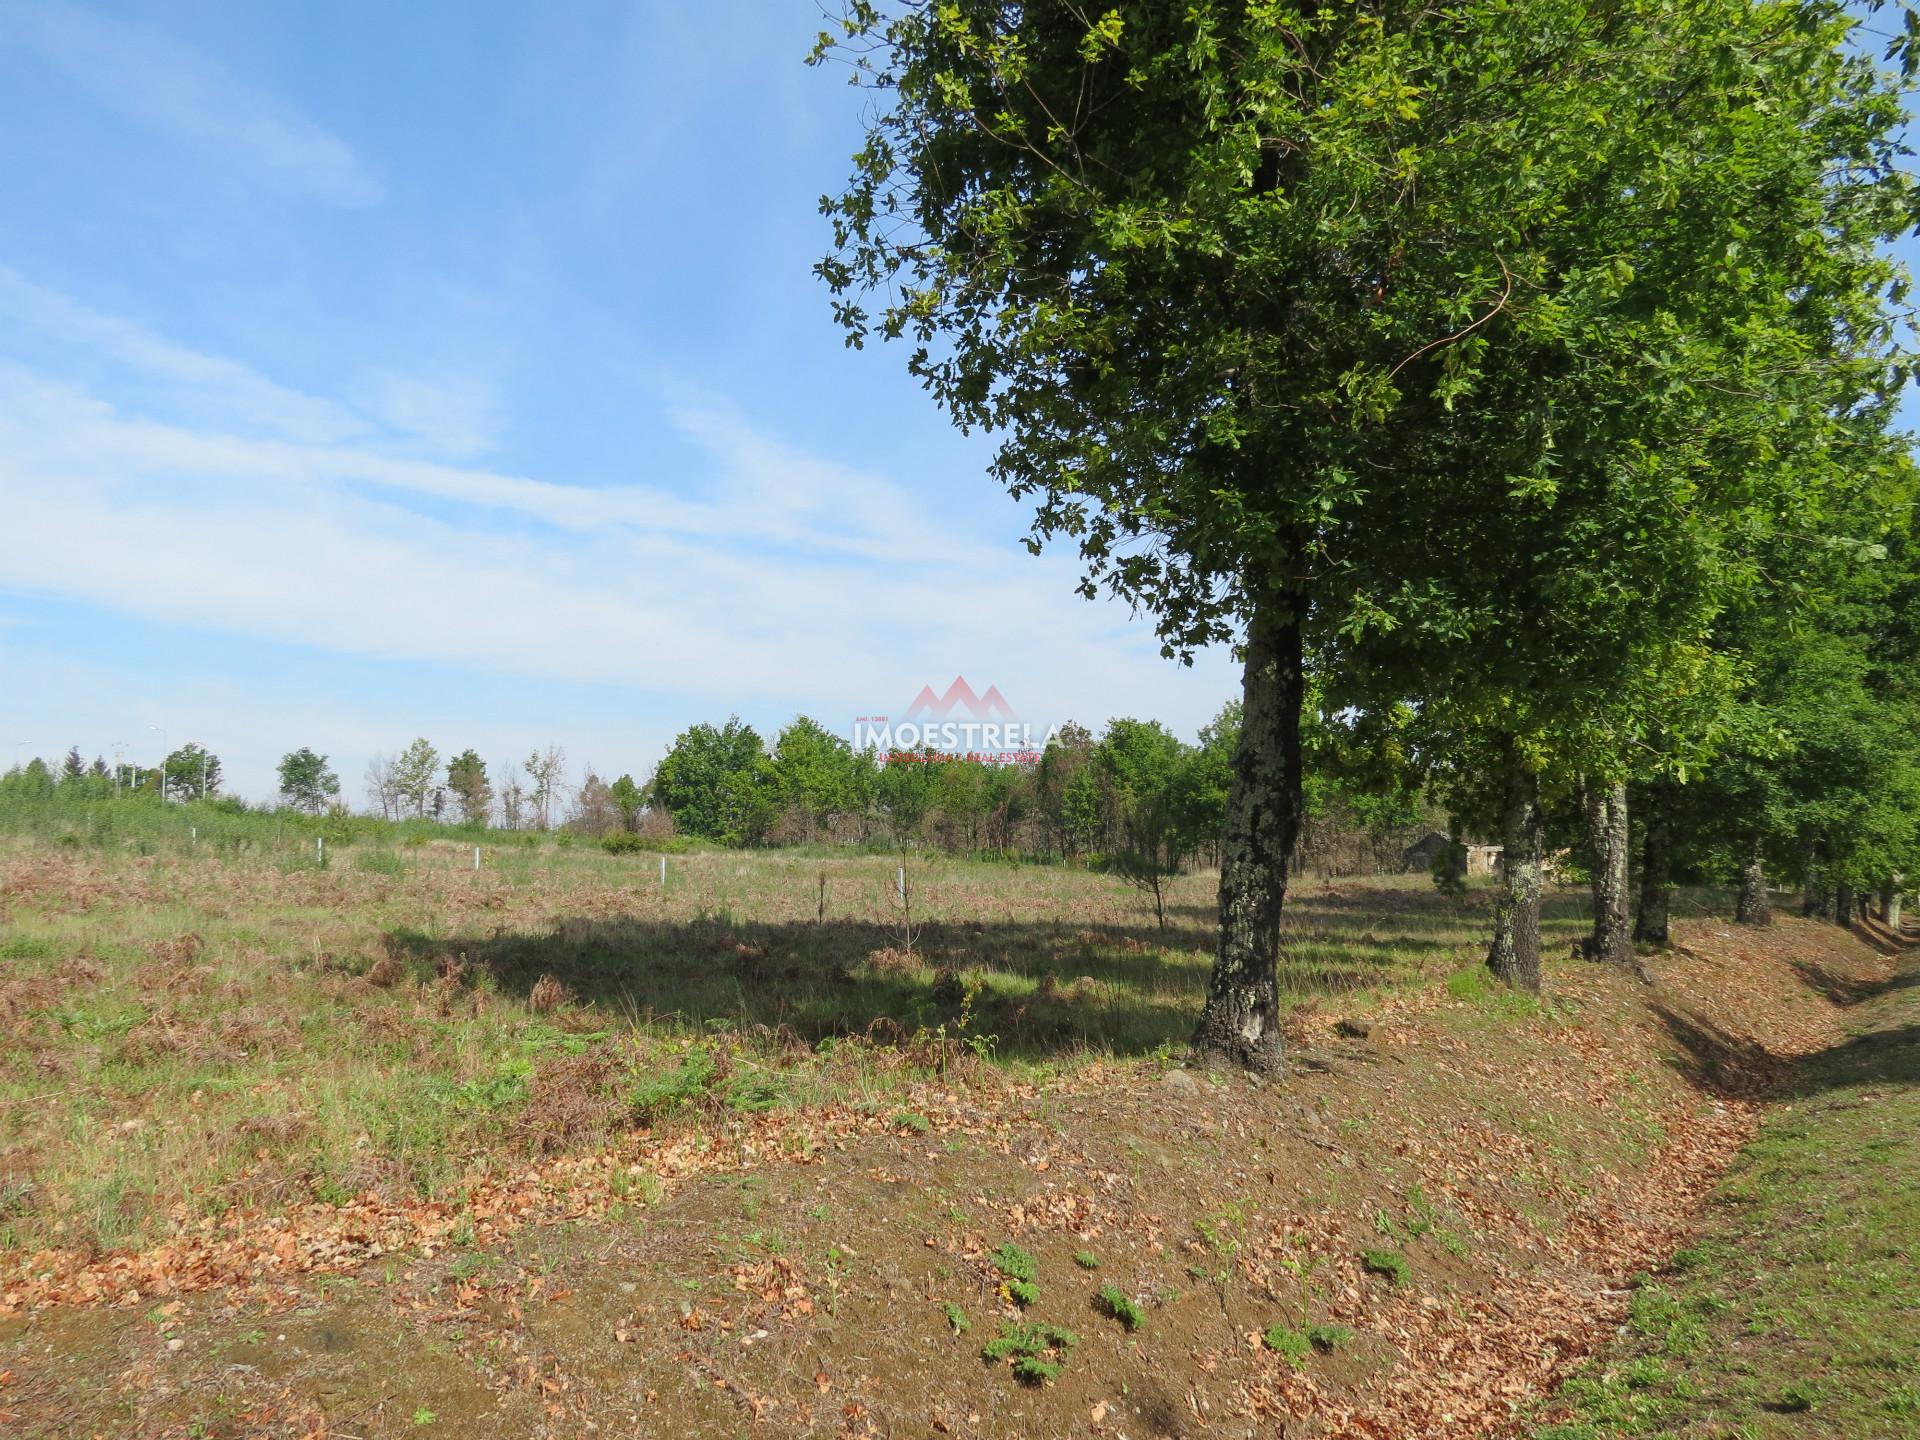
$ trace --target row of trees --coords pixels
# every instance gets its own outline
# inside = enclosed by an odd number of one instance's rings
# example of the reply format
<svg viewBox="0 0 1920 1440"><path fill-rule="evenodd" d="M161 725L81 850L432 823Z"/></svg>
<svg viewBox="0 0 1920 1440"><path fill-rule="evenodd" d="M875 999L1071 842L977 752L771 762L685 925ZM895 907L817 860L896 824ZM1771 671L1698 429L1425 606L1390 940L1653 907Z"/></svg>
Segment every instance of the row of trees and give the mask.
<svg viewBox="0 0 1920 1440"><path fill-rule="evenodd" d="M1222 840L1221 937L1195 1050L1264 1069L1280 1059L1276 964L1286 865L1306 812L1302 735L1318 715L1388 773L1412 774L1505 838L1508 864L1488 962L1510 984L1538 988L1541 859L1552 818L1587 797L1609 924L1626 916L1627 808L1642 805L1643 893L1658 905L1682 840L1734 831L1754 863L1788 864L1837 889L1899 866L1906 767L1876 747L1910 747L1903 552L1915 487L1893 411L1907 376L1908 279L1888 248L1920 209L1901 161L1902 92L1920 25L1906 12L1882 55L1867 16L1833 0L1461 1L1442 12L1369 0L1338 6L1128 0L1096 11L995 0L941 6L859 0L815 52L872 88L873 117L846 190L825 200L836 244L818 267L850 342L906 340L909 368L959 425L996 434L995 475L1034 506L1033 547L1062 539L1079 550L1087 593L1104 588L1152 615L1170 656L1216 641L1242 647L1245 699ZM1827 803L1810 802L1793 777L1816 768ZM1832 684L1818 717L1795 702Z"/></svg>
<svg viewBox="0 0 1920 1440"><path fill-rule="evenodd" d="M169 753L158 766L146 768L119 760L111 764L99 754L89 763L77 744L56 765L37 757L9 770L6 777L18 793L34 796L51 796L57 787L67 787L70 793L100 798L140 794L185 799L208 799L220 794L222 779L221 760L198 744L190 742Z"/></svg>

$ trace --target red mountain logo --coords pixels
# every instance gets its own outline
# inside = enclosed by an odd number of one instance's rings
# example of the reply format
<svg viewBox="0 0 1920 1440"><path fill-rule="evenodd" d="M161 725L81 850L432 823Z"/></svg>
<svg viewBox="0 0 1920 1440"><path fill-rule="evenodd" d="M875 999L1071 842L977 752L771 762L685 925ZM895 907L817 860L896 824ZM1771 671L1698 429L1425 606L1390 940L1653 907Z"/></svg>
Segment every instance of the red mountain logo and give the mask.
<svg viewBox="0 0 1920 1440"><path fill-rule="evenodd" d="M914 721L928 719L939 720L947 718L958 708L974 718L983 720L996 717L1011 721L1017 718L996 687L990 686L984 695L976 696L964 677L956 677L943 696L936 696L930 686L924 686L910 706L905 718Z"/></svg>

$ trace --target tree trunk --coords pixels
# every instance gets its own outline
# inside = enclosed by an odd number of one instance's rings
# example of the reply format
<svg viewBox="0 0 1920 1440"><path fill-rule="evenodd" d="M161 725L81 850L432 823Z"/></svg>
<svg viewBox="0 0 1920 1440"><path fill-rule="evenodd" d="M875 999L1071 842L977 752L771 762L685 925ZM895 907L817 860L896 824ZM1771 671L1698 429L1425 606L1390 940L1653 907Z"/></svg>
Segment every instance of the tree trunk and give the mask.
<svg viewBox="0 0 1920 1440"><path fill-rule="evenodd" d="M1854 917L1856 899L1854 890L1850 883L1842 881L1835 888L1833 914L1834 923L1842 927L1851 927Z"/></svg>
<svg viewBox="0 0 1920 1440"><path fill-rule="evenodd" d="M1897 933L1901 927L1903 900L1901 880L1897 878L1883 887L1881 899L1881 918L1886 927Z"/></svg>
<svg viewBox="0 0 1920 1440"><path fill-rule="evenodd" d="M1755 926L1765 926L1771 924L1771 899L1759 846L1755 844L1751 850L1742 870L1735 915L1735 922Z"/></svg>
<svg viewBox="0 0 1920 1440"><path fill-rule="evenodd" d="M1648 812L1643 839L1642 870L1640 903L1633 930L1633 939L1637 943L1664 950L1670 943L1669 923L1672 859L1671 828L1658 787L1650 786L1648 792Z"/></svg>
<svg viewBox="0 0 1920 1440"><path fill-rule="evenodd" d="M1280 919L1285 896L1287 864L1298 834L1303 805L1300 728L1304 691L1301 616L1293 599L1260 603L1250 621L1245 655L1242 727L1234 758L1221 850L1219 943L1206 1000L1191 1043L1196 1057L1209 1062L1225 1060L1259 1071L1278 1067L1282 1054L1277 978Z"/></svg>
<svg viewBox="0 0 1920 1440"><path fill-rule="evenodd" d="M1633 961L1629 903L1629 832L1626 783L1620 782L1604 790L1591 788L1587 798L1587 818L1592 855L1593 929L1587 945L1588 958L1599 962L1626 965Z"/></svg>
<svg viewBox="0 0 1920 1440"><path fill-rule="evenodd" d="M1824 885L1825 878L1821 864L1817 842L1807 841L1803 848L1803 887L1802 916L1809 918L1831 918L1830 909L1832 894Z"/></svg>
<svg viewBox="0 0 1920 1440"><path fill-rule="evenodd" d="M1540 916L1543 841L1537 777L1509 753L1502 818L1503 841L1502 884L1495 911L1495 930L1486 962L1497 978L1511 986L1537 995L1541 989Z"/></svg>

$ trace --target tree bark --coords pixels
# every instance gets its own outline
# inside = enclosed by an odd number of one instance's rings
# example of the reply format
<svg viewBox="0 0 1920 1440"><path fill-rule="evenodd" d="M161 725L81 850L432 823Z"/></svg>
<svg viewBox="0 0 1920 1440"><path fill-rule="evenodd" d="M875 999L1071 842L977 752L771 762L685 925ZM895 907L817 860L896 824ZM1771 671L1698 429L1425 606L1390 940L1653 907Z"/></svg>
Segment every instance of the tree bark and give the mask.
<svg viewBox="0 0 1920 1440"><path fill-rule="evenodd" d="M1856 900L1855 891L1849 882L1842 881L1835 887L1834 896L1833 919L1838 926L1850 928L1853 923Z"/></svg>
<svg viewBox="0 0 1920 1440"><path fill-rule="evenodd" d="M1742 870L1735 915L1735 922L1759 927L1771 924L1771 899L1759 846L1755 844L1750 852Z"/></svg>
<svg viewBox="0 0 1920 1440"><path fill-rule="evenodd" d="M1891 930L1898 932L1901 926L1903 904L1902 881L1899 877L1883 886L1881 897L1881 918L1884 925Z"/></svg>
<svg viewBox="0 0 1920 1440"><path fill-rule="evenodd" d="M1832 892L1826 887L1824 873L1817 841L1807 841L1803 848L1803 886L1802 915L1808 918L1831 919Z"/></svg>
<svg viewBox="0 0 1920 1440"><path fill-rule="evenodd" d="M1588 958L1599 962L1625 965L1633 962L1629 891L1629 831L1626 784L1622 781L1606 789L1590 788L1587 798L1587 817L1592 855L1593 929L1587 945Z"/></svg>
<svg viewBox="0 0 1920 1440"><path fill-rule="evenodd" d="M1643 839L1641 893L1633 931L1634 942L1665 950L1670 942L1670 904L1672 861L1671 822L1667 816L1657 787L1649 787L1647 813Z"/></svg>
<svg viewBox="0 0 1920 1440"><path fill-rule="evenodd" d="M1274 1070L1283 1056L1277 977L1280 919L1286 892L1287 863L1298 835L1303 807L1300 728L1304 691L1302 622L1297 602L1290 598L1260 603L1250 621L1245 655L1242 727L1234 758L1221 850L1219 943L1206 1000L1191 1043L1196 1057L1207 1062L1228 1061L1256 1070Z"/></svg>
<svg viewBox="0 0 1920 1440"><path fill-rule="evenodd" d="M1502 822L1503 839L1502 884L1496 905L1494 934L1487 958L1488 967L1498 979L1512 987L1536 994L1541 989L1540 906L1543 877L1543 837L1536 776L1510 753L1507 761Z"/></svg>

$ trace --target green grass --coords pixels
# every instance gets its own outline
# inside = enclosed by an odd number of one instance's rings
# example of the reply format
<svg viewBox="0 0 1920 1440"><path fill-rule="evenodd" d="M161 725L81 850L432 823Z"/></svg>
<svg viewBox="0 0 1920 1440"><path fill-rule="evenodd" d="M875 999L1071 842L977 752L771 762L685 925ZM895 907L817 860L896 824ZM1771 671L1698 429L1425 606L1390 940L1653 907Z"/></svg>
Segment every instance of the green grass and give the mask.
<svg viewBox="0 0 1920 1440"><path fill-rule="evenodd" d="M1361 1257L1363 1269L1380 1276L1396 1287L1403 1286L1411 1280L1411 1265L1405 1256L1396 1250L1386 1249L1373 1249L1363 1252Z"/></svg>
<svg viewBox="0 0 1920 1440"><path fill-rule="evenodd" d="M126 802L94 809L0 812L0 883L17 876L0 958L0 1156L32 1157L30 1168L0 1166L0 1246L140 1244L169 1230L175 1206L192 1216L378 1193L393 1197L450 1195L475 1175L510 1173L558 1151L588 1149L637 1125L704 1125L717 1116L830 1102L865 1105L911 1135L932 1121L907 1103L909 1087L974 1067L1038 1082L1088 1061L1159 1058L1184 1046L1205 991L1216 925L1212 876L1176 877L1164 933L1119 880L1065 867L916 859L916 938L907 954L891 899L895 859L709 850L674 856L664 889L651 860L421 823L344 822ZM1282 1002L1414 986L1441 978L1485 927L1480 896L1449 900L1418 876L1368 881L1364 908L1303 883L1289 900ZM1578 927L1577 901L1555 901L1548 929ZM969 977L956 1005L941 972ZM312 860L314 838L327 839L326 867Z"/></svg>
<svg viewBox="0 0 1920 1440"><path fill-rule="evenodd" d="M1916 1440L1920 1432L1920 1229L1920 988L1912 972L1857 1007L1855 1039L1803 1064L1791 1102L1767 1124L1714 1196L1705 1236L1676 1255L1669 1274L1642 1284L1632 1300L1627 1341L1565 1386L1559 1400L1569 1415L1533 1430L1534 1440L1649 1440L1709 1434L1760 1440L1811 1435Z"/></svg>

